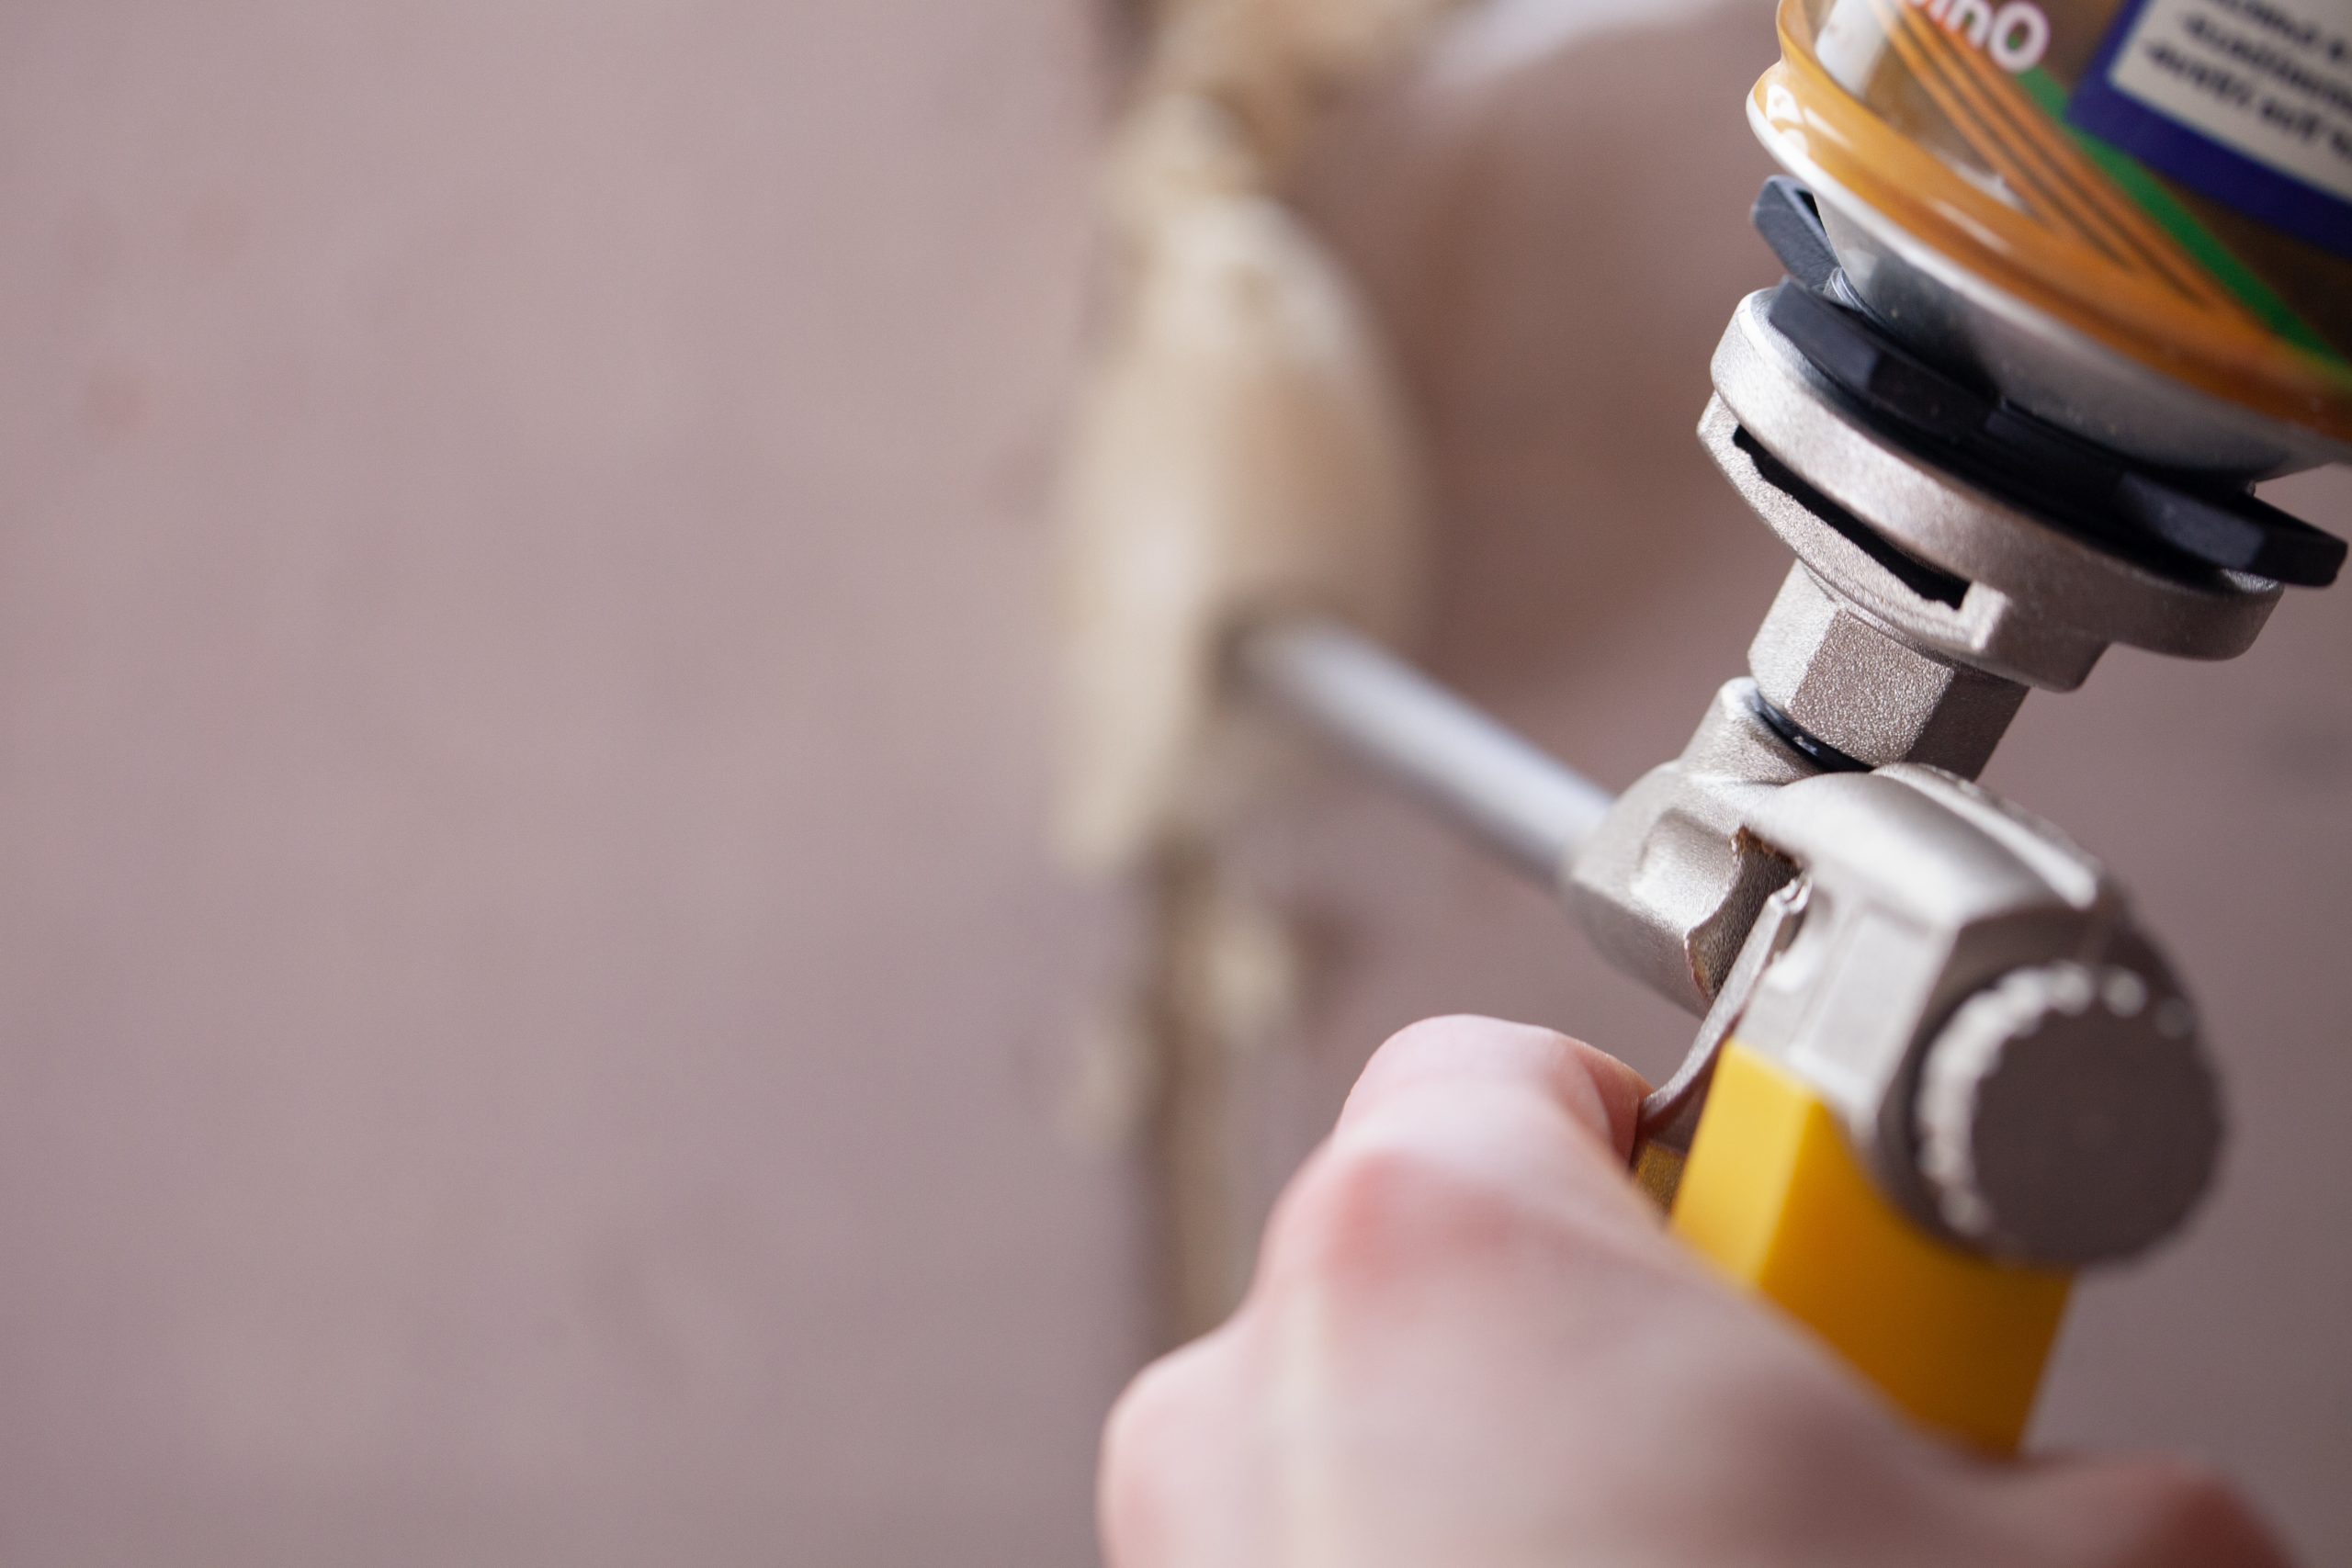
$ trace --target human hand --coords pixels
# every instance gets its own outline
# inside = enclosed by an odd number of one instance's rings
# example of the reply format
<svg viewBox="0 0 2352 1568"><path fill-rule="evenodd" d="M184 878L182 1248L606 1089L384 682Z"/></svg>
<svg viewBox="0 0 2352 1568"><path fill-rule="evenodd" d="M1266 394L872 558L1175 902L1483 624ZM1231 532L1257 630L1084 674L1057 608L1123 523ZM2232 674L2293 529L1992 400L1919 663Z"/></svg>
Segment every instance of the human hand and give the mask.
<svg viewBox="0 0 2352 1568"><path fill-rule="evenodd" d="M1629 1067L1547 1030L1456 1017L1416 1024L1385 1044L1354 1088L1334 1134L1300 1171L1274 1211L1249 1300L1224 1327L1146 1371L1113 1413L1102 1461L1102 1524L1112 1568L1507 1568L1997 1564L2005 1568L2283 1568L2278 1551L2235 1497L2212 1479L2168 1461L1988 1462L1912 1429L1803 1331L1722 1284L1667 1234L1623 1169L1643 1085Z"/></svg>

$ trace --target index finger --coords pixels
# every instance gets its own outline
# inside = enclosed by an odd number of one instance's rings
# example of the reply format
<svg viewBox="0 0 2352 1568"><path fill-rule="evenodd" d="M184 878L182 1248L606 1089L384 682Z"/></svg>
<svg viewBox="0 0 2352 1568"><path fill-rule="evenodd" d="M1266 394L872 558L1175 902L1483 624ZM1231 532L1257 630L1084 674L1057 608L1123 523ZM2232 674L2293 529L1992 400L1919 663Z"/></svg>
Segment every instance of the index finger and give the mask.
<svg viewBox="0 0 2352 1568"><path fill-rule="evenodd" d="M1401 1031L1374 1054L1350 1096L1325 1153L1325 1164L1394 1163L1389 1156L1510 1200L1528 1211L1568 1214L1626 1235L1657 1236L1657 1214L1631 1182L1625 1166L1645 1084L1636 1072L1601 1052L1554 1031L1487 1018L1462 1016L1430 1020Z"/></svg>
<svg viewBox="0 0 2352 1568"><path fill-rule="evenodd" d="M1435 1094L1464 1087L1485 1086L1533 1094L1549 1102L1600 1138L1623 1159L1629 1157L1640 1105L1650 1086L1627 1065L1589 1044L1548 1029L1470 1014L1428 1019L1393 1035L1370 1059L1344 1104L1338 1125L1341 1133L1404 1096Z"/></svg>

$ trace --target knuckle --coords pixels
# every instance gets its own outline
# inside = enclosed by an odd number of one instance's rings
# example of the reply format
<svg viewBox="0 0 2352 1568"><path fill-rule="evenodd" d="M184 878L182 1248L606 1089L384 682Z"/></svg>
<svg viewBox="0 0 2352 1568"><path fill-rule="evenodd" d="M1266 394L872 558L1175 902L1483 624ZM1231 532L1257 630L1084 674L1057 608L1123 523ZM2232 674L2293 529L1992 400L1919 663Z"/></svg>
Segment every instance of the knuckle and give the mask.
<svg viewBox="0 0 2352 1568"><path fill-rule="evenodd" d="M1129 1384L1114 1404L1105 1423L1102 1443L1102 1463L1106 1473L1149 1468L1153 1453L1165 1447L1176 1426L1185 1397L1183 1364L1174 1359L1164 1359L1145 1369Z"/></svg>
<svg viewBox="0 0 2352 1568"><path fill-rule="evenodd" d="M1191 1469L1182 1451L1195 1400L1195 1354L1187 1350L1161 1359L1139 1373L1117 1400L1106 1420L1101 1445L1098 1505L1100 1529L1112 1562L1121 1568L1138 1568L1163 1561L1179 1510L1170 1493L1170 1478Z"/></svg>
<svg viewBox="0 0 2352 1568"><path fill-rule="evenodd" d="M2238 1491L2216 1476L2201 1471L2187 1471L2173 1477L2164 1509L2165 1537L2182 1543L2187 1562L2239 1564L2284 1564L2284 1561L2268 1531Z"/></svg>
<svg viewBox="0 0 2352 1568"><path fill-rule="evenodd" d="M1325 1290L1383 1289L1405 1280L1427 1278L1433 1267L1474 1262L1519 1244L1535 1224L1527 1205L1504 1186L1455 1168L1419 1151L1373 1144L1329 1147L1312 1161L1285 1197L1270 1232L1269 1257L1276 1279L1306 1280Z"/></svg>
<svg viewBox="0 0 2352 1568"><path fill-rule="evenodd" d="M2182 1461L2163 1461L2148 1463L2137 1483L2137 1534L2151 1563L2209 1564L2238 1568L2286 1568L2287 1560L2268 1529L2235 1488L2213 1472Z"/></svg>

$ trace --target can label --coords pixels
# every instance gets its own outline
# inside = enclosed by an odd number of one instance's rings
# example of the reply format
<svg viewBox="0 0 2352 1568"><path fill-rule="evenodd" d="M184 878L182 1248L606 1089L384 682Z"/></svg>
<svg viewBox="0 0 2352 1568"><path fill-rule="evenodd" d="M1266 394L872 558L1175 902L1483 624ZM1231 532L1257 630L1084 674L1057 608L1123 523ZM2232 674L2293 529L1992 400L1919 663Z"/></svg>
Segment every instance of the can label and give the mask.
<svg viewBox="0 0 2352 1568"><path fill-rule="evenodd" d="M2352 5L2324 0L2137 0L2120 14L2065 107L2067 122L2127 152L2148 166L2261 222L2339 255L2352 256Z"/></svg>
<svg viewBox="0 0 2352 1568"><path fill-rule="evenodd" d="M1782 58L1751 99L1769 146L2029 304L2162 372L2352 442L2352 0L1781 0Z"/></svg>

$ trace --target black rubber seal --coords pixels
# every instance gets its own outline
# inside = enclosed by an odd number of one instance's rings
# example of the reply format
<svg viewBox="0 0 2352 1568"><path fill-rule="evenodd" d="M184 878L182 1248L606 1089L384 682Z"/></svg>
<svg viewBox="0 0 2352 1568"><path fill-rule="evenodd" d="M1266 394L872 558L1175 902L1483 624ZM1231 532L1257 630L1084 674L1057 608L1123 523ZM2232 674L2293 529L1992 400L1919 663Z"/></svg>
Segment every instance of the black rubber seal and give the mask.
<svg viewBox="0 0 2352 1568"><path fill-rule="evenodd" d="M1848 754L1810 733L1759 693L1753 694L1752 705L1760 720L1792 748L1826 773L1868 773L1872 766Z"/></svg>
<svg viewBox="0 0 2352 1568"><path fill-rule="evenodd" d="M1917 457L2095 547L2178 580L2203 582L2218 570L2238 571L2297 586L2324 587L2335 581L2347 555L2346 542L2259 500L2246 488L2233 488L2137 462L2052 425L1995 393L1911 354L1862 306L1841 275L1811 193L1787 175L1769 178L1751 213L1757 227L1791 275L1771 295L1767 317L1832 387L1848 416Z"/></svg>

